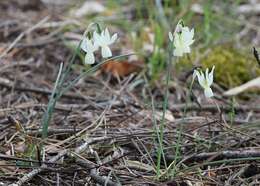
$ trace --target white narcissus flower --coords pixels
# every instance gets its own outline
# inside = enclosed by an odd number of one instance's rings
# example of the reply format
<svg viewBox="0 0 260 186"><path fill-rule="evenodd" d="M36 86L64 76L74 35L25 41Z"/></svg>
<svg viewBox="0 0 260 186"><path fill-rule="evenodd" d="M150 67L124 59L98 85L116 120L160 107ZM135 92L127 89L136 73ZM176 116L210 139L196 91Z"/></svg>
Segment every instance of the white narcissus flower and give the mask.
<svg viewBox="0 0 260 186"><path fill-rule="evenodd" d="M173 35L170 31L169 33L169 37L170 41L172 41L174 46L173 55L176 56L180 57L183 56L184 53L189 53L191 52L190 45L193 44L194 40L193 38L194 36L194 29L189 30L189 28L188 27L184 27L181 23L182 22L179 22L176 27L174 34Z"/></svg>
<svg viewBox="0 0 260 186"><path fill-rule="evenodd" d="M91 40L87 38L84 38L81 44L81 49L86 52L85 59L85 64L94 64L95 62L95 58L94 53L98 48L98 46Z"/></svg>
<svg viewBox="0 0 260 186"><path fill-rule="evenodd" d="M205 96L209 98L213 96L214 96L213 92L210 86L212 85L213 81L213 75L215 67L216 66L213 66L211 71L209 74L209 70L207 67L205 74L201 71L197 70L194 71L196 75L198 78L199 83L204 90L204 92Z"/></svg>
<svg viewBox="0 0 260 186"><path fill-rule="evenodd" d="M101 53L103 58L111 57L112 55L111 48L110 50L109 45L113 44L117 38L117 34L115 34L111 37L109 32L107 28L100 33L102 34L98 34L97 32L94 32L93 38L96 45L100 46L101 48Z"/></svg>

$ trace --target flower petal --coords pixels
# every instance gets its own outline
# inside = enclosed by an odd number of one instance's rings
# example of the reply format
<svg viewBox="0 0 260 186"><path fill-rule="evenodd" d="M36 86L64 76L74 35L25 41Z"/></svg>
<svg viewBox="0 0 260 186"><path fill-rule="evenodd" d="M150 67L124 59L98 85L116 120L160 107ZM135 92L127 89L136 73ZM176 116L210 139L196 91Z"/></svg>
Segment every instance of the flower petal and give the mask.
<svg viewBox="0 0 260 186"><path fill-rule="evenodd" d="M179 48L182 47L182 42L181 35L180 34L176 34L174 38L174 39L173 43L175 48Z"/></svg>
<svg viewBox="0 0 260 186"><path fill-rule="evenodd" d="M209 98L213 96L214 96L212 89L209 87L205 89L204 88L204 93L207 98Z"/></svg>
<svg viewBox="0 0 260 186"><path fill-rule="evenodd" d="M111 37L109 45L110 44L111 44L115 42L118 37L117 33L116 33Z"/></svg>
<svg viewBox="0 0 260 186"><path fill-rule="evenodd" d="M215 66L213 66L211 72L209 74L208 81L208 85L211 86L213 82L213 77Z"/></svg>
<svg viewBox="0 0 260 186"><path fill-rule="evenodd" d="M84 37L81 43L81 49L86 52L87 52L87 39Z"/></svg>
<svg viewBox="0 0 260 186"><path fill-rule="evenodd" d="M101 46L103 42L102 41L102 36L95 31L93 34L94 45Z"/></svg>
<svg viewBox="0 0 260 186"><path fill-rule="evenodd" d="M193 82L197 76L197 72L198 73L196 69L193 71L193 74L192 76Z"/></svg>
<svg viewBox="0 0 260 186"><path fill-rule="evenodd" d="M112 53L109 47L105 45L106 46L102 46L101 49L101 53L103 58L111 57L112 55Z"/></svg>
<svg viewBox="0 0 260 186"><path fill-rule="evenodd" d="M168 36L171 42L173 42L173 34L170 32L169 31Z"/></svg>
<svg viewBox="0 0 260 186"><path fill-rule="evenodd" d="M190 32L189 30L186 26L185 28L183 28L182 32L184 40L192 40L194 36L194 30L193 28Z"/></svg>
<svg viewBox="0 0 260 186"><path fill-rule="evenodd" d="M208 83L209 77L209 72L208 74L209 69L207 67L205 73L205 78Z"/></svg>
<svg viewBox="0 0 260 186"><path fill-rule="evenodd" d="M196 71L196 74L198 78L198 81L202 88L206 87L205 86L205 78L203 73L199 71Z"/></svg>
<svg viewBox="0 0 260 186"><path fill-rule="evenodd" d="M95 60L94 53L88 52L90 53L86 53L85 58L85 64L94 64L95 62Z"/></svg>
<svg viewBox="0 0 260 186"><path fill-rule="evenodd" d="M104 36L107 38L110 38L110 34L107 28L106 28L104 32Z"/></svg>
<svg viewBox="0 0 260 186"><path fill-rule="evenodd" d="M177 57L179 57L183 56L183 51L179 46L177 49L176 47L173 51L173 55Z"/></svg>

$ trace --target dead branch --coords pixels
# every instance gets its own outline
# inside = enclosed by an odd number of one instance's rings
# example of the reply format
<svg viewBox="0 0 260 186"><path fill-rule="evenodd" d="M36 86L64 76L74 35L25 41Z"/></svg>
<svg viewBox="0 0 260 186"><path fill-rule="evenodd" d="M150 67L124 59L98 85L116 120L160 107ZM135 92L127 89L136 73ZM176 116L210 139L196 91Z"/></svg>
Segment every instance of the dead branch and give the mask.
<svg viewBox="0 0 260 186"><path fill-rule="evenodd" d="M187 111L203 111L218 112L218 108L214 105L204 105L201 107L196 106L198 105L192 104L187 106ZM260 106L258 105L251 106L243 105L236 105L235 104L234 109L236 112L240 112L251 111L260 112ZM170 103L169 108L172 112L181 111L185 108L185 104L179 104L171 105ZM231 110L231 106L224 105L220 105L220 109L223 111L229 111Z"/></svg>
<svg viewBox="0 0 260 186"><path fill-rule="evenodd" d="M241 149L242 150L237 150L233 151L229 150L225 151L217 152L201 153L193 155L189 157L183 158L185 159L181 162L189 162L200 161L208 159L214 157L214 159L232 159L245 158L256 157L260 157L260 150L258 149L249 150L245 150ZM167 159L170 160L172 159L173 162L174 158L174 157L167 156Z"/></svg>

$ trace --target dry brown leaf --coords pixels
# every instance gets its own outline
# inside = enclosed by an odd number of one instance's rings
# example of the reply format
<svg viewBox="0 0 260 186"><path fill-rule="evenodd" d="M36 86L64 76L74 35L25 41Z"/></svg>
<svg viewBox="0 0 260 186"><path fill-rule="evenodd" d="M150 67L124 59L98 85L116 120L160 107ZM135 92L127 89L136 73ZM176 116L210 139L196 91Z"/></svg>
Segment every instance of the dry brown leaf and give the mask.
<svg viewBox="0 0 260 186"><path fill-rule="evenodd" d="M231 89L223 93L226 96L231 96L238 95L238 94L250 89L250 90L253 89L260 89L260 77L259 77L257 78L256 78L247 82L247 83L241 85L237 87Z"/></svg>
<svg viewBox="0 0 260 186"><path fill-rule="evenodd" d="M115 77L123 77L135 72L139 72L142 68L144 66L143 62L139 61L134 61L130 63L131 62L125 61L119 61L121 62L115 61L110 61L101 66L101 71L106 73L110 73Z"/></svg>

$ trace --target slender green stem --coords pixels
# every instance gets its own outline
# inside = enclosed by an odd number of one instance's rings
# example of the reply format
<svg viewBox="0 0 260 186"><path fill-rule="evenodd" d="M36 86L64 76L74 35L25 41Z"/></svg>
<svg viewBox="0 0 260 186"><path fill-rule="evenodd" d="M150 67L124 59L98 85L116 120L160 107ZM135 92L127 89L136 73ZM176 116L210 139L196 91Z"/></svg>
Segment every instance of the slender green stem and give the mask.
<svg viewBox="0 0 260 186"><path fill-rule="evenodd" d="M175 156L174 161L172 165L173 165L172 173L174 177L176 174L177 168L176 164L177 166L177 161L179 157L180 151L180 146L183 127L183 124L181 124L179 129L178 132L177 145L176 143ZM190 102L190 98L193 84L194 83L194 79L193 78L191 83L190 83L188 95L186 100L185 105L184 112L182 117L182 121L184 121L184 117L185 118L187 113L188 103Z"/></svg>
<svg viewBox="0 0 260 186"><path fill-rule="evenodd" d="M58 75L56 79L55 85L50 99L48 104L46 112L45 111L44 116L42 122L42 126L43 128L42 133L42 137L43 139L47 137L48 133L48 129L49 123L51 119L56 103L59 97L60 92L63 85L70 72L71 68L80 49L81 44L81 40L71 58L67 67L65 71L63 71L63 63L61 64Z"/></svg>
<svg viewBox="0 0 260 186"><path fill-rule="evenodd" d="M232 97L231 100L231 111L229 112L230 120L230 125L232 126L234 122L235 113L234 102L234 97Z"/></svg>
<svg viewBox="0 0 260 186"><path fill-rule="evenodd" d="M76 49L73 54L73 55L70 60L65 71L62 73L62 78L61 76L60 84L63 85L63 84L71 71L72 68L71 68L75 60L77 55L79 54L80 50L80 48L82 41L80 41Z"/></svg>
<svg viewBox="0 0 260 186"><path fill-rule="evenodd" d="M165 168L167 165L164 154L163 145L163 141L165 122L165 115L167 110L168 102L168 93L170 77L171 68L172 58L172 50L173 46L172 42L169 46L169 57L167 61L167 69L166 80L166 84L164 96L163 107L163 111L162 118L160 123L159 132L159 139L158 137L159 143L159 148L157 152L157 168L156 166L157 178L161 177L160 176L160 172L161 160L163 158Z"/></svg>
<svg viewBox="0 0 260 186"><path fill-rule="evenodd" d="M56 79L56 80L53 91L52 92L50 100L48 104L47 109L44 115L42 123L43 130L42 131L42 137L43 139L47 137L49 123L51 119L55 105L57 100L56 96L59 90L58 89L61 76L62 75L63 63L61 63L60 66L57 78Z"/></svg>
<svg viewBox="0 0 260 186"><path fill-rule="evenodd" d="M161 159L163 156L163 160L164 162L166 168L167 166L164 154L163 145L163 141L165 122L165 114L167 110L168 100L168 91L170 76L170 63L167 64L166 86L164 95L163 110L162 120L161 121L159 131L159 147L157 163L157 176L158 176L160 169Z"/></svg>
<svg viewBox="0 0 260 186"><path fill-rule="evenodd" d="M49 123L51 119L57 100L66 92L75 85L78 81L79 80L90 73L95 71L102 65L111 60L113 60L131 55L133 55L133 53L122 55L116 56L105 60L99 63L95 66L91 68L85 72L80 75L72 81L66 87L62 89L62 88L69 73L72 65L76 57L76 54L79 48L78 46L77 49L69 63L68 67L67 68L64 72L62 72L62 68L63 66L60 67L59 73L57 78L55 84L50 100L48 104L47 109L44 115L42 123L43 130L42 131L42 137L43 139L47 137L48 133L48 129Z"/></svg>
<svg viewBox="0 0 260 186"><path fill-rule="evenodd" d="M185 118L187 113L188 103L192 102L191 101L190 97L191 99L191 94L192 88L194 81L194 80L193 78L191 84L190 82L189 90L186 102L185 101L185 105L183 119Z"/></svg>

